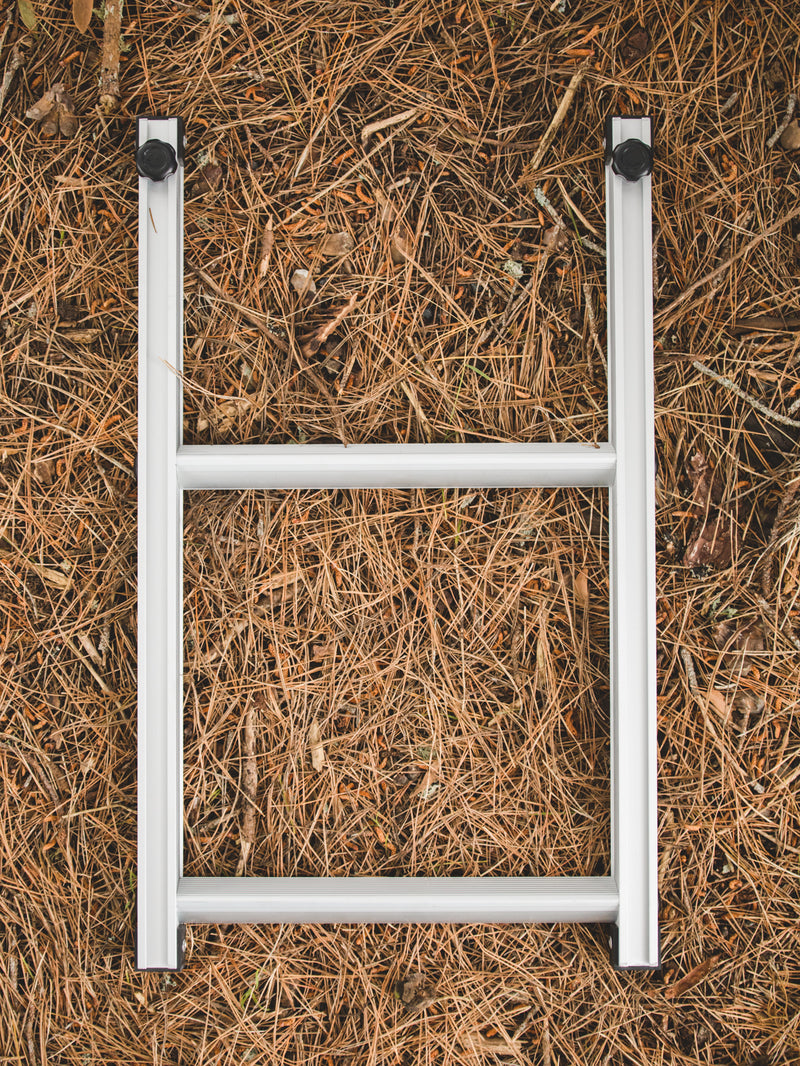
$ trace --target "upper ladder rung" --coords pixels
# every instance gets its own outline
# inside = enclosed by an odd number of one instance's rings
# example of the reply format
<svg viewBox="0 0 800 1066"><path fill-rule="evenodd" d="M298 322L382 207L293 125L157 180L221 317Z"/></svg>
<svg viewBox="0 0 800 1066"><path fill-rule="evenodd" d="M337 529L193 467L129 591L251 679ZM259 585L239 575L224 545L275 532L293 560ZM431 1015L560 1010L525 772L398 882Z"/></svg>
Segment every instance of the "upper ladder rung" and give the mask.
<svg viewBox="0 0 800 1066"><path fill-rule="evenodd" d="M611 444L489 443L458 444L261 445L183 446L177 450L177 481L182 489L303 489L571 487L610 486L614 480L617 459Z"/></svg>
<svg viewBox="0 0 800 1066"><path fill-rule="evenodd" d="M521 877L182 877L177 890L177 917L179 922L319 922L544 922L579 921L616 922L619 900L616 885L611 877Z"/></svg>

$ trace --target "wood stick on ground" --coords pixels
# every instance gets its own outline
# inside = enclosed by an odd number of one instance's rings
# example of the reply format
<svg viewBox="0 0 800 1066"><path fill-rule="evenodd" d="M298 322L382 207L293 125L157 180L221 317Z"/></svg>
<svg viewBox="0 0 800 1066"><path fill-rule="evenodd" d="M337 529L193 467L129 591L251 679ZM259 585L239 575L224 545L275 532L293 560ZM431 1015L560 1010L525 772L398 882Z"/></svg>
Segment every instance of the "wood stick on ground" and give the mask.
<svg viewBox="0 0 800 1066"><path fill-rule="evenodd" d="M582 65L575 73L569 83L559 106L541 140L532 160L526 168L526 178L532 176L540 166L557 132L564 120L586 72L586 66Z"/></svg>
<svg viewBox="0 0 800 1066"><path fill-rule="evenodd" d="M105 8L104 30L102 54L100 97L100 108L104 115L114 114L119 108L119 78L121 26L123 6L123 0L107 0Z"/></svg>
<svg viewBox="0 0 800 1066"><path fill-rule="evenodd" d="M791 121L797 104L797 94L791 93L788 98L786 111L783 119L767 142L767 148L770 149L774 148Z"/></svg>
<svg viewBox="0 0 800 1066"><path fill-rule="evenodd" d="M259 277L264 278L267 273L274 243L273 218L270 216L266 224L261 244L261 257L259 267Z"/></svg>
<svg viewBox="0 0 800 1066"><path fill-rule="evenodd" d="M16 73L23 63L23 57L20 51L18 43L15 43L0 85L0 111L2 111L2 107L6 96Z"/></svg>
<svg viewBox="0 0 800 1066"><path fill-rule="evenodd" d="M601 362L605 366L605 357L604 352L599 340L595 313L592 300L591 287L588 282L584 282L583 289L587 316L592 344L599 354ZM593 374L593 363L590 349L587 353L588 367L589 373Z"/></svg>
<svg viewBox="0 0 800 1066"><path fill-rule="evenodd" d="M742 399L765 417L792 428L800 428L800 421L794 419L775 411L763 404L743 390L728 378L718 374L697 360L692 360L692 366L699 371Z"/></svg>
<svg viewBox="0 0 800 1066"><path fill-rule="evenodd" d="M699 700L700 698L695 668L693 658L688 649L682 647L679 651L680 656L686 671L688 684L691 694L695 700Z"/></svg>
<svg viewBox="0 0 800 1066"><path fill-rule="evenodd" d="M393 116L373 122L367 125L362 129L361 136L362 145L365 145L371 136L380 131L405 121L415 118L419 112L419 108L412 108Z"/></svg>
<svg viewBox="0 0 800 1066"><path fill-rule="evenodd" d="M353 294L347 302L333 318L313 333L309 339L304 342L301 347L302 354L307 358L313 355L336 329L344 319L354 308L358 299L358 294Z"/></svg>

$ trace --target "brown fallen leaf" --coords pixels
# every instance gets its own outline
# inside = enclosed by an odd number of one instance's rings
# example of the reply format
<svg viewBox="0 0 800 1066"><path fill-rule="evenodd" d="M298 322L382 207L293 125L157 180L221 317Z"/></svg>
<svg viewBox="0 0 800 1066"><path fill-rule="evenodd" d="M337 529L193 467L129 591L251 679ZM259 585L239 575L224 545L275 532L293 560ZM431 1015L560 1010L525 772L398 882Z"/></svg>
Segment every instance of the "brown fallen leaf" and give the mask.
<svg viewBox="0 0 800 1066"><path fill-rule="evenodd" d="M415 107L393 116L380 120L375 121L363 127L361 135L362 145L365 145L372 135L385 129L413 118L418 114L419 109Z"/></svg>
<svg viewBox="0 0 800 1066"><path fill-rule="evenodd" d="M765 70L762 79L768 88L772 90L783 88L786 83L786 75L782 58L779 54L772 61Z"/></svg>
<svg viewBox="0 0 800 1066"><path fill-rule="evenodd" d="M555 253L563 251L570 243L569 237L562 226L554 225L546 230L544 234L543 241L544 246L547 251Z"/></svg>
<svg viewBox="0 0 800 1066"><path fill-rule="evenodd" d="M724 569L730 565L739 547L738 525L727 515L720 513L717 517L704 522L687 543L683 562L687 567L709 566L719 569Z"/></svg>
<svg viewBox="0 0 800 1066"><path fill-rule="evenodd" d="M29 560L26 560L28 567L35 573L46 583L51 585L63 591L69 590L72 586L73 582L71 577L58 570L37 564Z"/></svg>
<svg viewBox="0 0 800 1066"><path fill-rule="evenodd" d="M223 174L222 166L208 161L199 171L197 181L197 188L201 191L215 191L219 186L222 180Z"/></svg>
<svg viewBox="0 0 800 1066"><path fill-rule="evenodd" d="M413 791L412 795L414 798L418 797L424 801L430 798L439 788L439 779L441 771L441 760L435 759L427 764L420 764L426 771L422 780Z"/></svg>
<svg viewBox="0 0 800 1066"><path fill-rule="evenodd" d="M93 0L72 0L72 9L73 21L77 29L82 33L86 32L91 20L93 5Z"/></svg>
<svg viewBox="0 0 800 1066"><path fill-rule="evenodd" d="M238 418L249 410L251 406L251 400L247 397L232 398L220 404L215 408L209 411L207 415L199 417L196 424L197 432L203 433L212 425L221 432L226 432L233 428Z"/></svg>
<svg viewBox="0 0 800 1066"><path fill-rule="evenodd" d="M33 461L33 475L42 485L51 485L55 477L56 469L54 460L47 458L44 458Z"/></svg>
<svg viewBox="0 0 800 1066"><path fill-rule="evenodd" d="M392 235L390 245L390 254L393 265L398 265L406 261L411 252L412 246L412 239L411 234L407 227L403 224L399 224Z"/></svg>
<svg viewBox="0 0 800 1066"><path fill-rule="evenodd" d="M42 136L50 139L59 133L63 136L70 137L74 136L78 129L79 125L75 110L74 100L64 89L63 82L56 82L26 113L26 118L42 122Z"/></svg>
<svg viewBox="0 0 800 1066"><path fill-rule="evenodd" d="M323 661L336 653L337 647L335 640L331 640L324 643L316 644L312 645L310 656L313 661Z"/></svg>
<svg viewBox="0 0 800 1066"><path fill-rule="evenodd" d="M727 720L729 713L729 709L727 701L723 693L718 690L711 690L708 694L708 704L716 710L723 720Z"/></svg>
<svg viewBox="0 0 800 1066"><path fill-rule="evenodd" d="M722 666L729 671L737 671L743 667L749 656L762 653L765 648L764 631L760 622L756 621L743 625L737 625L734 620L724 620L718 624L714 632L714 640L718 648L725 651L722 660Z"/></svg>
<svg viewBox="0 0 800 1066"><path fill-rule="evenodd" d="M57 93L63 89L63 83L57 82L49 89L26 111L25 117L32 120L39 121L45 117L55 106Z"/></svg>
<svg viewBox="0 0 800 1066"><path fill-rule="evenodd" d="M695 453L688 463L688 473L693 488L692 509L699 520L687 544L684 556L684 564L690 567L709 566L716 568L724 568L730 565L738 549L739 543L739 526L730 515L719 510L724 494L724 482L719 468L714 468L703 453Z"/></svg>
<svg viewBox="0 0 800 1066"><path fill-rule="evenodd" d="M412 974L404 981L400 987L399 995L401 1000L404 1004L408 1004L416 995L424 982L424 976L420 971Z"/></svg>
<svg viewBox="0 0 800 1066"><path fill-rule="evenodd" d="M316 285L311 275L309 270L302 268L297 268L291 276L290 282L291 286L299 295L303 301L308 302L313 298L317 291Z"/></svg>
<svg viewBox="0 0 800 1066"><path fill-rule="evenodd" d="M373 192L376 203L380 206L381 210L379 216L380 223L389 223L394 221L397 217L398 212L394 205L380 188L375 187Z"/></svg>
<svg viewBox="0 0 800 1066"><path fill-rule="evenodd" d="M705 960L693 968L681 978L672 984L665 992L666 999L674 999L681 995L690 988L699 983L709 974L720 957L719 953Z"/></svg>
<svg viewBox="0 0 800 1066"><path fill-rule="evenodd" d="M651 42L649 33L645 26L640 25L631 30L621 43L619 49L621 57L626 64L643 58L649 51Z"/></svg>
<svg viewBox="0 0 800 1066"><path fill-rule="evenodd" d="M326 235L319 246L319 254L326 258L335 258L348 254L354 250L355 243L351 235L346 231Z"/></svg>
<svg viewBox="0 0 800 1066"><path fill-rule="evenodd" d="M278 589L284 589L295 584L303 577L304 572L301 568L295 570L275 575L265 580L257 589L257 595L261 596Z"/></svg>
<svg viewBox="0 0 800 1066"><path fill-rule="evenodd" d="M417 1012L432 1004L437 998L433 989L426 981L425 977L421 972L411 974L400 986L398 994L407 1011L411 1013Z"/></svg>
<svg viewBox="0 0 800 1066"><path fill-rule="evenodd" d="M318 772L322 771L326 762L319 723L316 717L312 723L309 731L308 740L312 763L313 768Z"/></svg>
<svg viewBox="0 0 800 1066"><path fill-rule="evenodd" d="M711 466L706 456L701 453L695 453L689 461L688 472L693 489L693 504L696 509L698 516L706 511L710 504L720 505L723 495L723 484L720 471Z"/></svg>
<svg viewBox="0 0 800 1066"><path fill-rule="evenodd" d="M94 340L100 335L101 331L99 328L88 328L84 329L66 329L60 334L66 340L77 344L84 343L88 343Z"/></svg>
<svg viewBox="0 0 800 1066"><path fill-rule="evenodd" d="M71 96L65 92L61 94L60 107L58 117L58 130L62 136L70 138L77 134L79 127L79 122L74 110L74 102Z"/></svg>
<svg viewBox="0 0 800 1066"><path fill-rule="evenodd" d="M780 138L780 143L783 148L789 151L794 151L800 149L800 123L796 118L787 125Z"/></svg>

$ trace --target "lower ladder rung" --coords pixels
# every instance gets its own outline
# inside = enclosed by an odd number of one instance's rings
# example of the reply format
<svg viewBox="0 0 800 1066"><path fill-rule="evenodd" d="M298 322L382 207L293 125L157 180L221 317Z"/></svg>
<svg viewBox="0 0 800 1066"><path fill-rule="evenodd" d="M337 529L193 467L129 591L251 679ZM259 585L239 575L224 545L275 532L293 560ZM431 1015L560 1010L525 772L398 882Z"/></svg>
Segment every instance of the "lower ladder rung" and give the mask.
<svg viewBox="0 0 800 1066"><path fill-rule="evenodd" d="M427 444L182 446L177 453L178 484L185 489L308 489L552 487L611 486L617 464L614 450L610 444L489 443Z"/></svg>
<svg viewBox="0 0 800 1066"><path fill-rule="evenodd" d="M182 923L212 922L231 923L330 923L393 922L427 923L488 922L616 922L620 898L611 877L377 877L221 878L183 877L179 882L177 897L178 921Z"/></svg>

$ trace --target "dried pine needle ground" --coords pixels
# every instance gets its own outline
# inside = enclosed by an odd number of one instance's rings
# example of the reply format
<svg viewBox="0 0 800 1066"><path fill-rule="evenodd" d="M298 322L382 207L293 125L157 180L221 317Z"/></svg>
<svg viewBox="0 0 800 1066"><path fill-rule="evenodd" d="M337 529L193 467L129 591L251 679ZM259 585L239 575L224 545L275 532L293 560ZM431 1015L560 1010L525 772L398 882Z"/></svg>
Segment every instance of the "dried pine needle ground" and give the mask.
<svg viewBox="0 0 800 1066"><path fill-rule="evenodd" d="M0 520L0 798L0 1045L4 1061L39 1063L647 1063L780 1064L800 1059L798 961L798 466L800 185L790 106L800 84L792 6L742 3L570 3L224 4L125 4L120 37L86 9L38 0L20 0L0 26L0 317L2 438ZM603 440L606 420L602 125L608 113L651 112L660 156L654 182L662 974L614 974L601 927L192 927L185 972L141 975L132 971L135 881L136 192L132 118L138 113L180 113L187 122L185 437L192 442ZM448 492L192 494L186 501L186 864L191 873L604 873L608 867L605 495L598 492ZM111 63L120 44L119 111Z"/></svg>

